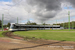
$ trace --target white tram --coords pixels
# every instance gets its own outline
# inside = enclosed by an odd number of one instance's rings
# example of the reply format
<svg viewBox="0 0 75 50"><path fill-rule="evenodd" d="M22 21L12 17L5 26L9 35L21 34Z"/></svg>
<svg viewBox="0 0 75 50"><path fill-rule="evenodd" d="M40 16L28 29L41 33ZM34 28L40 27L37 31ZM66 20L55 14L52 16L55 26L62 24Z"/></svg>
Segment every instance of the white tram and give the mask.
<svg viewBox="0 0 75 50"><path fill-rule="evenodd" d="M31 30L48 30L53 29L51 30L58 29L64 29L59 26L61 25L27 25L23 24L11 23L9 31L18 31Z"/></svg>

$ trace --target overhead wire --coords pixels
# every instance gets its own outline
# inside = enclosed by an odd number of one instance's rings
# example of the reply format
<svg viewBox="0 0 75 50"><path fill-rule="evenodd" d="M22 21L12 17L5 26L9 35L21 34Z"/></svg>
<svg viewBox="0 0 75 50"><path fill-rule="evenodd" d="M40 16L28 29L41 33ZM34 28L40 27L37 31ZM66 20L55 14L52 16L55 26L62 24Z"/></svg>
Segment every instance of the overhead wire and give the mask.
<svg viewBox="0 0 75 50"><path fill-rule="evenodd" d="M4 5L10 6L10 9L4 9L3 7L3 10L7 10L9 12L6 14L9 14L7 15L13 18L15 18L11 15L10 14L10 10L16 5L22 1L23 0L21 0L18 2L12 6L11 6L7 4Z"/></svg>
<svg viewBox="0 0 75 50"><path fill-rule="evenodd" d="M20 0L20 1L14 4L15 5L10 5L6 4L4 5L10 6L10 9L4 9L4 8L1 10L7 10L8 12L7 13L8 15L6 16L9 16L12 18L17 18L15 17L11 15L10 15L10 11L14 6L19 4L22 0ZM11 19L8 17L7 17L7 19ZM2 0L2 1L3 1L4 0Z"/></svg>

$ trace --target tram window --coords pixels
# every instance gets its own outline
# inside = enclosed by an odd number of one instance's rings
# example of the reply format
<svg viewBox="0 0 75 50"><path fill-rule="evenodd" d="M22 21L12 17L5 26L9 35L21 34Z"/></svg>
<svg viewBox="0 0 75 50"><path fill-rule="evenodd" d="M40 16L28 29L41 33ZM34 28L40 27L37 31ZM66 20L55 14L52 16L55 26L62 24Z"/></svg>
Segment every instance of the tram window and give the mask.
<svg viewBox="0 0 75 50"><path fill-rule="evenodd" d="M12 29L14 29L14 27L9 27Z"/></svg>

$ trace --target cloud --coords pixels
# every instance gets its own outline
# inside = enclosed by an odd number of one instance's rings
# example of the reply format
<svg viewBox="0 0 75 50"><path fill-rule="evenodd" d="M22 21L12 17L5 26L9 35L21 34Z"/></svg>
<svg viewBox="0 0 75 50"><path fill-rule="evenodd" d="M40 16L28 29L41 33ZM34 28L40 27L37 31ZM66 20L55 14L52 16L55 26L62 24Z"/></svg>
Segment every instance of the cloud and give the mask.
<svg viewBox="0 0 75 50"><path fill-rule="evenodd" d="M43 21L45 21L50 19L51 18L55 17L55 16L57 13L58 12L63 9L61 9L61 4L62 0L27 0L28 4L32 6L34 8L30 11L32 12L37 16L41 18L38 20Z"/></svg>
<svg viewBox="0 0 75 50"><path fill-rule="evenodd" d="M32 22L40 23L44 22L48 23L49 20L50 21L54 22L52 21L55 20L60 19L67 18L68 14L67 16L68 10L67 8L66 10L62 9L66 6L63 5L68 5L69 3L72 7L72 4L74 7L74 5L73 1L68 0L64 1L65 0L61 1L63 0L12 0L12 2L1 2L0 5L0 20L2 16L3 13L4 15L4 24L7 24L8 22L15 23L17 22L17 16L19 19L19 24L21 22L25 22L26 23L28 19L33 19ZM74 14L75 12L74 11L75 9L71 9L70 12L71 10L71 16L75 16ZM49 22L50 23L52 22Z"/></svg>
<svg viewBox="0 0 75 50"><path fill-rule="evenodd" d="M2 20L2 14L4 14L4 24L7 24L8 22L12 23L16 23L17 21L17 16L19 18L19 22L21 22L22 20L26 20L30 17L28 17L28 13L29 12L25 11L24 7L20 6L15 6L17 5L13 6L9 6L3 3L6 3L10 5L12 5L11 2L0 2L3 4L0 4L0 20ZM13 3L13 2L12 1L12 3Z"/></svg>
<svg viewBox="0 0 75 50"><path fill-rule="evenodd" d="M67 0L64 2L67 2L74 7L75 7L75 0Z"/></svg>
<svg viewBox="0 0 75 50"><path fill-rule="evenodd" d="M42 8L42 7L47 9L48 10L56 10L60 9L61 3L62 0L27 0L27 2L33 6L37 5L37 6Z"/></svg>

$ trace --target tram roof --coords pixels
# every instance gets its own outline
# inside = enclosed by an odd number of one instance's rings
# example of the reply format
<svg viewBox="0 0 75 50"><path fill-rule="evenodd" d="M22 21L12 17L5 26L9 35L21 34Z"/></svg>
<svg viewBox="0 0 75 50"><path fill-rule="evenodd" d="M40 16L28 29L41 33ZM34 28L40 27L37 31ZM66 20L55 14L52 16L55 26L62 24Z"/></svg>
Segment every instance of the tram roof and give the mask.
<svg viewBox="0 0 75 50"><path fill-rule="evenodd" d="M26 26L29 27L27 26L38 27L60 27L60 25L31 25L19 24L15 24L13 25L20 26Z"/></svg>

